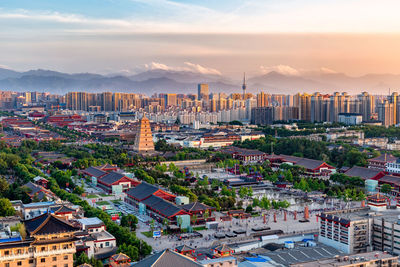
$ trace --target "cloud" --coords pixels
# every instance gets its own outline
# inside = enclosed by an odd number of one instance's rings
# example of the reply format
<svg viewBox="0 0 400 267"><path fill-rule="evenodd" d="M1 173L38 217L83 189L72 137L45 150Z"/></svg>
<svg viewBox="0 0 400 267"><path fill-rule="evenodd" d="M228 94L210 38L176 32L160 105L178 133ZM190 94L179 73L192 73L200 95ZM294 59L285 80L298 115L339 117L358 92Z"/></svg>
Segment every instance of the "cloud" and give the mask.
<svg viewBox="0 0 400 267"><path fill-rule="evenodd" d="M222 75L222 73L216 69L212 68L205 67L198 64L194 64L190 62L185 62L183 63L187 66L184 68L190 69L191 71L200 73L205 74Z"/></svg>
<svg viewBox="0 0 400 267"><path fill-rule="evenodd" d="M145 64L145 68L148 70L158 70L173 71L178 69L174 68L173 68L161 63L156 62L152 62L149 64Z"/></svg>
<svg viewBox="0 0 400 267"><path fill-rule="evenodd" d="M292 0L271 1L259 0L237 1L233 5L230 0L220 4L213 4L214 1L195 1L202 4L187 3L183 1L161 0L128 0L122 5L127 11L120 14L110 6L110 13L116 16L95 16L83 9L80 14L69 14L63 7L58 7L57 12L17 9L8 10L0 8L0 19L5 20L0 23L4 29L7 24L17 21L55 22L63 25L59 30L80 33L102 33L163 32L240 33L293 32L345 33L354 32L369 33L373 32L378 33L384 32L388 33L399 32L400 22L397 18L400 5L399 0L385 0L385 4L375 0L348 0L326 1ZM39 29L54 26L49 23L41 23ZM359 11L361 5L363 13Z"/></svg>
<svg viewBox="0 0 400 267"><path fill-rule="evenodd" d="M335 74L339 72L336 71L325 67L321 67L320 70L321 73L328 74Z"/></svg>
<svg viewBox="0 0 400 267"><path fill-rule="evenodd" d="M0 68L6 69L10 69L12 68L8 66L3 64L0 64Z"/></svg>
<svg viewBox="0 0 400 267"><path fill-rule="evenodd" d="M290 76L312 75L319 74L333 74L338 73L338 72L332 69L325 67L321 67L317 69L306 69L300 68L302 69L297 69L288 65L284 65L280 64L281 65L269 66L260 66L261 73L264 74L274 71L283 75Z"/></svg>
<svg viewBox="0 0 400 267"><path fill-rule="evenodd" d="M148 70L154 70L175 71L185 71L204 74L213 75L223 75L220 71L216 69L203 66L202 65L189 62L184 62L184 66L180 66L176 67L172 66L169 66L165 64L156 62L152 62L149 64L145 64L145 69Z"/></svg>
<svg viewBox="0 0 400 267"><path fill-rule="evenodd" d="M300 71L290 66L286 65L277 65L273 66L260 66L261 72L264 74L274 71L283 75L292 76L298 76L300 75Z"/></svg>

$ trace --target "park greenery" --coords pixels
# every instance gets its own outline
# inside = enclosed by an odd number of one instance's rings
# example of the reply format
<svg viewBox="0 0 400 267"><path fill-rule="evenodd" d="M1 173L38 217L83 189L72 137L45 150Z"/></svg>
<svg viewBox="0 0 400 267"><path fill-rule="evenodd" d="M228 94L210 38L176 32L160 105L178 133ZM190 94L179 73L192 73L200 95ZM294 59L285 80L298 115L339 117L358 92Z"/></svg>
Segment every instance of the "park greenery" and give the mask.
<svg viewBox="0 0 400 267"><path fill-rule="evenodd" d="M314 141L303 138L274 138L270 136L268 136L255 140L246 140L242 142L235 142L234 145L242 148L253 149L257 149L264 152L269 153L281 154L307 158L312 159L321 160L340 168L343 166L351 167L355 165L360 166L366 166L369 157L367 152L362 151L348 144L343 144L331 150L327 148L329 143L321 141ZM377 156L380 154L376 153L371 153L371 156Z"/></svg>
<svg viewBox="0 0 400 267"><path fill-rule="evenodd" d="M351 177L340 173L334 174L327 180L307 176L303 168L282 163L279 170L273 171L268 161L258 164L245 164L232 158L227 154L216 151L190 148L178 148L169 144L164 140L159 140L155 145L157 151L172 153L167 158L159 156L147 159L136 156L129 156L128 150L115 146L95 143L83 145L65 144L59 141L50 141L36 142L27 140L22 142L19 148L9 146L0 141L0 217L16 214L9 200L21 200L25 203L32 201L28 195L29 188L22 186L37 176L43 176L41 168L51 176L46 177L49 181L50 190L63 200L67 200L82 207L88 217L97 217L104 221L108 231L116 237L120 252L125 253L135 261L151 253L151 247L136 237L135 232L138 221L134 215L122 216L120 225L115 224L106 212L92 207L78 196L84 193L84 187L78 184L76 178L78 174L77 170L109 163L133 172L137 178L146 182L163 186L175 194L187 196L191 202L198 201L222 211L233 209L243 209L243 199L251 202L246 208L246 212L253 212L255 208L267 210L288 208L291 204L286 201L272 200L265 197L255 198L251 187L232 188L215 179L210 179L206 176L200 178L198 174L178 168L174 163L168 164L162 163L167 159L172 160L205 159L209 162L214 162L218 168L235 168L242 174L257 174L263 179L272 183L287 183L297 190L307 193L315 191L323 192L330 197L340 198L346 201L365 199L364 182L360 177ZM322 141L313 141L302 138L273 138L272 129L265 127L263 132L270 133L265 138L235 142L235 146L263 151L269 153L283 154L322 160L337 167L365 166L369 157L378 155L375 151L358 149L350 145L341 143L333 148L327 148L332 144ZM34 156L37 151L56 151L74 160L70 166L56 161L44 167ZM400 137L400 131L393 126L385 130L380 127L362 127L367 136L373 137L378 135L396 138ZM317 133L326 131L326 127L319 125L312 127L306 124L301 124L303 135L305 131ZM81 255L76 256L76 263L90 263L94 266L101 266L99 262ZM382 184L380 192L389 193L392 189L390 185ZM74 132L69 133L68 129L58 130L81 138L85 137ZM278 132L279 137L285 134ZM156 163L144 164L152 161Z"/></svg>

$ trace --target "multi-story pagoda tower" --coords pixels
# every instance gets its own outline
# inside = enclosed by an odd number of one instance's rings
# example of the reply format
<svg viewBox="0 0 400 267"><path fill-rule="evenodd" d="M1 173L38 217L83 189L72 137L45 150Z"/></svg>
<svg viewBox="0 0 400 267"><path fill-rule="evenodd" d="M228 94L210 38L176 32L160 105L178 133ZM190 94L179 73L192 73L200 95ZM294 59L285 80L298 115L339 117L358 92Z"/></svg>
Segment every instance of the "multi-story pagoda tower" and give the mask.
<svg viewBox="0 0 400 267"><path fill-rule="evenodd" d="M149 120L145 115L140 119L138 129L136 135L134 146L134 151L140 154L145 154L154 152L154 144Z"/></svg>

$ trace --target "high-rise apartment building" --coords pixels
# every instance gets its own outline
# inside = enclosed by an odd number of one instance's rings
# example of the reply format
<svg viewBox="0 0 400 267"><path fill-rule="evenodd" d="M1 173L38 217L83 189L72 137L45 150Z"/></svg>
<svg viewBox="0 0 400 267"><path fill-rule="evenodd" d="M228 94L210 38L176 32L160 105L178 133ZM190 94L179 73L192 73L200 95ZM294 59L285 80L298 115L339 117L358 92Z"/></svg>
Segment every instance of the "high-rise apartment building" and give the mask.
<svg viewBox="0 0 400 267"><path fill-rule="evenodd" d="M103 112L104 111L112 111L113 109L113 93L111 92L103 92L101 95L101 100L102 100L101 104Z"/></svg>
<svg viewBox="0 0 400 267"><path fill-rule="evenodd" d="M383 100L379 102L377 106L378 120L382 122L382 125L387 126L389 126L395 124L395 113L394 109L395 109L394 103L390 103L389 100Z"/></svg>
<svg viewBox="0 0 400 267"><path fill-rule="evenodd" d="M66 96L66 105L67 109L74 110L88 111L88 94L85 92L68 92Z"/></svg>
<svg viewBox="0 0 400 267"><path fill-rule="evenodd" d="M265 92L259 92L261 93L257 94L256 99L257 97L257 107L265 107L270 105L270 95L268 94L263 93Z"/></svg>
<svg viewBox="0 0 400 267"><path fill-rule="evenodd" d="M319 93L316 93L311 96L311 109L310 113L311 117L311 122L319 122L330 121L331 111L330 105L331 103L330 96L328 95L323 95Z"/></svg>
<svg viewBox="0 0 400 267"><path fill-rule="evenodd" d="M210 105L209 92L209 88L208 84L198 84L198 100L201 100L205 109L208 109Z"/></svg>
<svg viewBox="0 0 400 267"><path fill-rule="evenodd" d="M361 106L360 109L360 113L362 116L363 121L368 121L370 120L373 113L375 113L375 101L374 96L370 95L366 92L364 92L358 96L358 98L360 101Z"/></svg>
<svg viewBox="0 0 400 267"><path fill-rule="evenodd" d="M294 96L294 106L297 106L299 109L299 119L302 120L307 121L311 121L311 95L309 94L301 94L299 93Z"/></svg>
<svg viewBox="0 0 400 267"><path fill-rule="evenodd" d="M177 95L175 94L166 94L164 95L165 103L165 107L176 107L177 105Z"/></svg>
<svg viewBox="0 0 400 267"><path fill-rule="evenodd" d="M204 84L205 83L201 84L198 84L198 100L200 100L207 99L208 101L209 93L209 88L208 84Z"/></svg>
<svg viewBox="0 0 400 267"><path fill-rule="evenodd" d="M263 125L269 125L273 123L274 119L274 112L273 107L255 107L251 109L251 122L252 124Z"/></svg>

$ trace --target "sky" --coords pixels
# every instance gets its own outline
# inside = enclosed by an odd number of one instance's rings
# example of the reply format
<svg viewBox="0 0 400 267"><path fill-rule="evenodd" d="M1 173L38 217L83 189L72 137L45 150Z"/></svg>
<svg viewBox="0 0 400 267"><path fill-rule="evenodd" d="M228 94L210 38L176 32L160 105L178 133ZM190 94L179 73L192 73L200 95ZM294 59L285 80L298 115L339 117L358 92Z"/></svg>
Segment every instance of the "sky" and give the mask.
<svg viewBox="0 0 400 267"><path fill-rule="evenodd" d="M225 0L28 0L1 0L0 5L0 66L21 71L40 68L74 73L78 72L113 73L136 73L151 69L185 70L217 75L238 76L245 71L251 75L263 74L273 70L289 75L301 75L307 72L341 72L355 76L370 73L389 73L400 74L400 20L398 16L400 1L395 0Z"/></svg>

